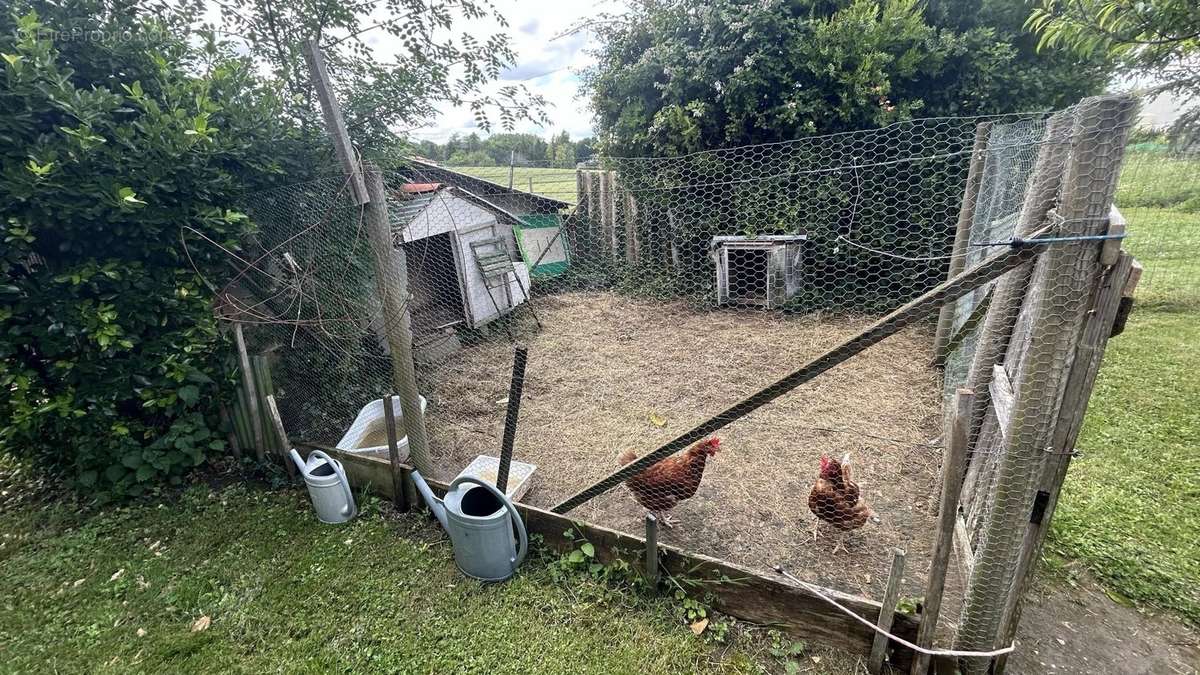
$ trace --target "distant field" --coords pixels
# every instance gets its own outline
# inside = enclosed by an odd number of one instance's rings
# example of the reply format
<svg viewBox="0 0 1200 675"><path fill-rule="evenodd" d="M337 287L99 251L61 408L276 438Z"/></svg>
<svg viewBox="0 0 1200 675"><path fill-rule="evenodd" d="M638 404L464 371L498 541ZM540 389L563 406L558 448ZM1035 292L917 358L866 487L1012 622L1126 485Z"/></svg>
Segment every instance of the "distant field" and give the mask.
<svg viewBox="0 0 1200 675"><path fill-rule="evenodd" d="M516 189L554 198L574 205L576 201L576 168L547 168L515 167L513 185ZM509 179L509 167L446 167L454 170L502 185L507 186Z"/></svg>

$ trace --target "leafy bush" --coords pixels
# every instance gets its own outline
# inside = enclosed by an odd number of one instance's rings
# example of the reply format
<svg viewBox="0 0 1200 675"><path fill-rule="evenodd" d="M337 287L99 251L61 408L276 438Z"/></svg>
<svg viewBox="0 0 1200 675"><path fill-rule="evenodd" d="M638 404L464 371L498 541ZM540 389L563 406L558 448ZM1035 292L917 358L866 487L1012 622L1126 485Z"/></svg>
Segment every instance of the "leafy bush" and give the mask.
<svg viewBox="0 0 1200 675"><path fill-rule="evenodd" d="M0 17L0 52L4 76L0 97L0 228L4 236L0 265L0 445L104 498L138 494L157 481L177 481L188 469L225 450L217 415L228 348L218 330L205 277L224 264L215 247L181 247L181 234L201 235L233 249L250 226L247 217L231 208L241 187L238 173L271 173L264 149L279 146L287 131L276 122L270 93L259 86L249 65L210 45L198 60L176 28L94 0L26 5L23 15Z"/></svg>

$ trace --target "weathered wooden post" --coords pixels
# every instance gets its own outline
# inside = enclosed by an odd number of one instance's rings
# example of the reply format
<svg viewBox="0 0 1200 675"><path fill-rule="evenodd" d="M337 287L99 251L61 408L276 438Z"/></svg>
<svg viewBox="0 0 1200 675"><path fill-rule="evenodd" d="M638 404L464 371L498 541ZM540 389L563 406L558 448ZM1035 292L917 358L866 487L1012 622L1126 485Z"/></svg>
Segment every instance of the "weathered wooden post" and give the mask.
<svg viewBox="0 0 1200 675"><path fill-rule="evenodd" d="M1052 444L1048 448L1036 481L1037 496L1046 495L1038 518L1032 518L1026 528L1015 574L1014 590L1009 597L1001 624L1000 644L1010 644L1015 637L1026 593L1030 585L1070 462L1108 339L1133 272L1133 259L1128 253L1120 252L1115 263L1108 268L1090 306L1060 407ZM1007 661L1007 655L998 657L995 672L1003 674ZM1123 221L1118 228L1110 227L1110 233L1123 234Z"/></svg>
<svg viewBox="0 0 1200 675"><path fill-rule="evenodd" d="M987 154L986 149L991 126L991 122L984 122L977 125L962 202L960 208L947 278L953 278L965 268L967 248L970 239L976 206ZM933 365L939 367L944 364L947 354L947 348L952 331L955 312L955 303L947 303L940 311L936 330Z"/></svg>
<svg viewBox="0 0 1200 675"><path fill-rule="evenodd" d="M955 394L954 405L944 433L945 447L941 481L942 485L939 506L938 527L927 580L923 610L915 644L925 649L931 646L940 614L945 585L945 579L952 551L962 485L962 475L967 453L967 439L974 392L969 389L958 389ZM927 654L916 653L910 670L913 675L923 675L928 670L930 658Z"/></svg>
<svg viewBox="0 0 1200 675"><path fill-rule="evenodd" d="M417 469L428 473L430 469L424 420L416 384L415 369L412 356L412 336L408 306L407 270L404 250L394 245L386 204L386 192L381 173L377 167L368 164L365 172L361 170L345 127L339 105L333 92L318 43L314 38L304 42L303 49L322 109L327 129L333 138L336 153L349 179L355 203L364 206L364 219L373 258L376 289L382 303L385 332L393 365L393 376L400 399L404 424L409 445L411 461Z"/></svg>
<svg viewBox="0 0 1200 675"><path fill-rule="evenodd" d="M408 512L409 508L405 486L404 473L399 454L397 426L395 422L395 414L391 403L392 395L389 394L382 399L384 411L385 427L387 439L393 494L393 504L400 513Z"/></svg>
<svg viewBox="0 0 1200 675"><path fill-rule="evenodd" d="M884 596L876 624L881 631L891 632L894 619L895 610L899 599L900 586L904 572L906 554L903 550L896 548L893 552L892 563ZM873 675L878 675L882 670L889 640L882 632L877 632L874 637L868 661L868 670Z"/></svg>
<svg viewBox="0 0 1200 675"><path fill-rule="evenodd" d="M370 203L365 206L365 225L372 253L377 291L383 303L384 328L392 357L393 378L400 401L404 426L412 463L421 472L430 473L431 467L429 460L426 428L418 391L412 349L411 321L408 306L407 267L403 248L395 247L386 208L386 194L381 171L373 165L367 164L364 168Z"/></svg>
<svg viewBox="0 0 1200 675"><path fill-rule="evenodd" d="M1020 353L1009 352L1007 368L1016 382L1010 433L1003 443L992 504L979 541L974 571L968 589L956 642L959 650L987 651L994 648L1001 635L1002 621L1012 593L1018 590L1016 575L1027 524L1044 516L1046 499L1035 486L1049 447L1053 444L1059 409L1087 314L1088 301L1100 278L1100 243L1086 241L1051 245L1038 259L1031 281L1032 288L1022 313L1028 313L1029 334L1017 345ZM1127 135L1136 110L1136 101L1126 95L1089 98L1078 104L1057 212L1060 220L1059 237L1104 235ZM963 659L966 673L984 673L990 667L990 659Z"/></svg>

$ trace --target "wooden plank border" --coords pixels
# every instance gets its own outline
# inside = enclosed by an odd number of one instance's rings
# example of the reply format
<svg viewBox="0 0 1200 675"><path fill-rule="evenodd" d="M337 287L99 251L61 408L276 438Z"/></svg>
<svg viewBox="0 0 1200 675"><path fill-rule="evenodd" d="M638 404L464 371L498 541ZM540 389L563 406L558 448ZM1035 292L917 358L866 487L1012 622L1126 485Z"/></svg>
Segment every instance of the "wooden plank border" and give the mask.
<svg viewBox="0 0 1200 675"><path fill-rule="evenodd" d="M659 566L664 574L701 582L703 592L711 595L714 609L751 623L780 628L794 635L866 657L870 654L875 633L828 603L811 590L793 584L776 575L766 576L745 567L659 543ZM546 546L558 552L568 552L577 546L576 540L563 534L571 528L592 543L601 562L623 559L636 569L644 566L645 539L573 519L525 504L517 503L530 535L539 535ZM323 450L343 463L347 476L353 487L391 500L393 492L390 463L382 457L345 452L328 446L298 441L297 448L303 455L314 449ZM825 588L823 592L873 623L878 620L882 605L871 600ZM918 618L905 614L895 614L891 633L910 641L916 638ZM900 645L894 645L891 660L894 667L907 668L911 662L912 652ZM434 493L443 494L447 486L443 482L426 478Z"/></svg>

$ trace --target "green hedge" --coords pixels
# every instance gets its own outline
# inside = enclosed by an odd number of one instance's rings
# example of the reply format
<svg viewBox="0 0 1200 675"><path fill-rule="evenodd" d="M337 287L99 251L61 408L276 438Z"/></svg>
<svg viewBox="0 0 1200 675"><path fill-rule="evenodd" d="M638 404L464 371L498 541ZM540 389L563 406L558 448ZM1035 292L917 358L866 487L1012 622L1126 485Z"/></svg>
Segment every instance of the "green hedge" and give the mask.
<svg viewBox="0 0 1200 675"><path fill-rule="evenodd" d="M225 364L229 350L213 316L213 291L204 281L228 264L219 251L200 236L233 248L251 226L247 217L231 208L243 186L238 176L272 172L263 152L286 133L275 117L270 93L259 87L248 64L213 50L192 50L176 28L86 0L25 5L19 14L0 17L0 230L4 239L0 267L0 445L102 498L141 493L156 482L177 481L187 470L226 450L216 413L230 376Z"/></svg>

